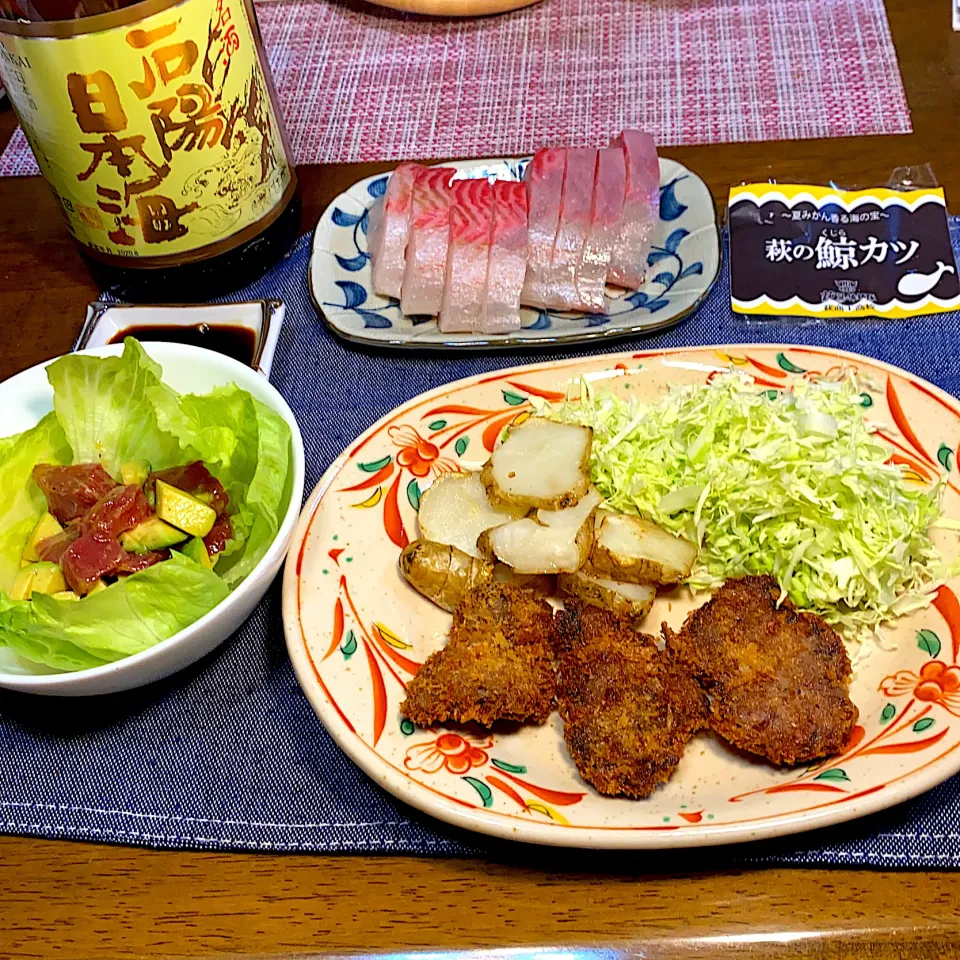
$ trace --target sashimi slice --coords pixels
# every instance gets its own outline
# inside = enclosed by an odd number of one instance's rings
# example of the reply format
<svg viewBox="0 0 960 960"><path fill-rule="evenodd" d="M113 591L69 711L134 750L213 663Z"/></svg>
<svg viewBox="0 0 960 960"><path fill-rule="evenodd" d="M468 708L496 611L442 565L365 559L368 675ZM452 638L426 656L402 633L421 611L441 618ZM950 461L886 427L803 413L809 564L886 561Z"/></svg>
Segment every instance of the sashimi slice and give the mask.
<svg viewBox="0 0 960 960"><path fill-rule="evenodd" d="M565 169L559 222L544 299L544 306L565 310L577 309L581 306L576 281L576 275L590 227L594 182L598 151L593 149L568 149Z"/></svg>
<svg viewBox="0 0 960 960"><path fill-rule="evenodd" d="M415 174L411 200L409 233L401 295L401 312L406 315L437 315L441 309L445 274L449 233L450 190L448 185L456 170L444 167L419 169Z"/></svg>
<svg viewBox="0 0 960 960"><path fill-rule="evenodd" d="M481 331L483 327L486 297L486 282L494 209L493 187L486 178L454 180L450 187L449 237L442 302L439 319L440 332L462 332Z"/></svg>
<svg viewBox="0 0 960 960"><path fill-rule="evenodd" d="M537 151L526 170L524 177L528 192L528 239L527 266L521 298L522 302L534 306L546 306L544 298L547 290L555 240L559 224L561 199L566 161L566 151L562 149L546 148Z"/></svg>
<svg viewBox="0 0 960 960"><path fill-rule="evenodd" d="M396 168L389 178L384 196L378 199L369 212L368 233L368 246L371 262L373 290L379 295L400 299L405 264L412 190L416 172L424 168L419 164L403 163Z"/></svg>
<svg viewBox="0 0 960 960"><path fill-rule="evenodd" d="M590 225L577 273L577 288L581 309L590 312L602 313L605 309L604 293L608 269L614 244L618 238L624 203L626 175L624 153L620 148L606 148L598 151L597 165L593 193L593 201Z"/></svg>
<svg viewBox="0 0 960 960"><path fill-rule="evenodd" d="M624 152L626 171L626 186L623 215L619 237L614 245L608 272L609 282L631 289L638 289L645 283L646 261L654 231L659 221L659 163L653 138L644 132L627 130L614 140L612 146L621 148Z"/></svg>
<svg viewBox="0 0 960 960"><path fill-rule="evenodd" d="M528 221L527 190L525 184L506 181L497 181L493 184L494 204L494 216L487 279L487 302L483 333L501 334L519 330L521 325L520 304L527 263Z"/></svg>

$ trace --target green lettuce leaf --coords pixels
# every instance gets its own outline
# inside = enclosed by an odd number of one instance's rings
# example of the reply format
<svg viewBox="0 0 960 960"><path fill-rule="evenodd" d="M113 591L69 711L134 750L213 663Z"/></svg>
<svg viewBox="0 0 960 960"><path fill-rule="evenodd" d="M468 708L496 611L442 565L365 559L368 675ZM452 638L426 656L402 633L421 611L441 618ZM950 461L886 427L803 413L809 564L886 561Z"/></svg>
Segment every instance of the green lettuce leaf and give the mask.
<svg viewBox="0 0 960 960"><path fill-rule="evenodd" d="M54 409L72 451L74 463L99 461L107 472L116 478L122 463L145 458L155 470L178 465L197 459L173 436L158 426L154 399L164 394L174 404L178 395L160 381L160 366L151 360L137 341L127 338L122 356L101 358L90 356L66 355L47 367L48 379L54 390Z"/></svg>
<svg viewBox="0 0 960 960"><path fill-rule="evenodd" d="M234 539L222 553L217 572L233 587L252 571L276 535L289 497L289 490L285 481L289 473L291 434L286 421L248 393L233 385L213 390L209 395L189 395L173 399L159 391L151 393L160 427L192 448L224 486L229 496Z"/></svg>
<svg viewBox="0 0 960 960"><path fill-rule="evenodd" d="M23 547L33 528L46 509L45 498L32 479L32 469L38 463L70 463L71 452L59 423L52 412L31 429L11 437L0 439L0 591L9 589L19 569Z"/></svg>
<svg viewBox="0 0 960 960"><path fill-rule="evenodd" d="M169 560L122 579L103 590L79 601L61 600L36 593L30 601L12 601L0 593L0 643L27 659L63 670L74 670L97 666L137 653L167 639L211 610L229 594L229 589L219 576L175 551Z"/></svg>

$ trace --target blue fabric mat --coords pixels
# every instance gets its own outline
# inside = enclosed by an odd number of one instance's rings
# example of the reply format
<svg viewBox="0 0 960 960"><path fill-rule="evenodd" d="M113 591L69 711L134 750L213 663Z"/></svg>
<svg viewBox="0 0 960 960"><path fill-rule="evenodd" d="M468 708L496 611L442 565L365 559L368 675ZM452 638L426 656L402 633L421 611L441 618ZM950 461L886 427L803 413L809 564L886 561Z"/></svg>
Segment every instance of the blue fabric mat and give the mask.
<svg viewBox="0 0 960 960"><path fill-rule="evenodd" d="M333 744L297 686L282 640L279 579L249 622L235 637L193 668L146 689L82 702L0 693L0 832L174 848L286 851L357 851L520 858L529 865L531 850L455 831L410 809L376 788ZM288 307L271 378L297 413L307 448L307 491L346 444L397 404L449 380L520 363L571 356L576 352L440 355L365 351L339 342L327 330L311 305L305 281L310 242L305 236L284 263L235 298L283 297ZM960 865L960 775L913 802L863 820L783 840L700 851L577 856L541 848L534 854L543 867L665 871L698 870L753 864L869 865L881 867L948 868ZM842 321L826 326L744 322L730 313L728 277L724 271L705 306L678 327L650 338L607 344L602 351L694 344L773 341L833 346L860 352L905 367L960 397L960 317L954 313L904 321ZM950 222L954 246L960 248L960 218Z"/></svg>

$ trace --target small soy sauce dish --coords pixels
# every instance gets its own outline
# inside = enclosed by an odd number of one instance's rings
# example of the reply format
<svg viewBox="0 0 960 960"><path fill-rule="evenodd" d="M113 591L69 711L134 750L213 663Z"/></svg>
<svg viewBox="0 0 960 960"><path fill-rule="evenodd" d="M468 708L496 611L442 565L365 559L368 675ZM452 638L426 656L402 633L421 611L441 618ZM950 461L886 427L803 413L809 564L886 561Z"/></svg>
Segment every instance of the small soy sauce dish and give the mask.
<svg viewBox="0 0 960 960"><path fill-rule="evenodd" d="M86 319L73 347L73 351L121 342L128 336L143 342L172 342L205 348L222 354L253 368L268 378L285 311L284 302L275 299L214 305L135 305L96 301L88 304Z"/></svg>

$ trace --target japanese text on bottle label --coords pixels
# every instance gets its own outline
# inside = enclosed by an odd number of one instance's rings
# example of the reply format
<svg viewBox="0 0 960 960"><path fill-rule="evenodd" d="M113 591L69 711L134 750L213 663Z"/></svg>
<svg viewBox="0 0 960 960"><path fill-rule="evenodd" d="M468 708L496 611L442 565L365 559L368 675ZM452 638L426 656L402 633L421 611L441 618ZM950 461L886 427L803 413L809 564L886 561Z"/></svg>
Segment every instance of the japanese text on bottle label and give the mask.
<svg viewBox="0 0 960 960"><path fill-rule="evenodd" d="M38 162L59 200L74 236L92 251L114 257L163 257L223 243L266 217L279 206L292 184L290 163L267 89L244 0L186 0L159 13L112 29L66 37L0 36L0 76L8 89Z"/></svg>

